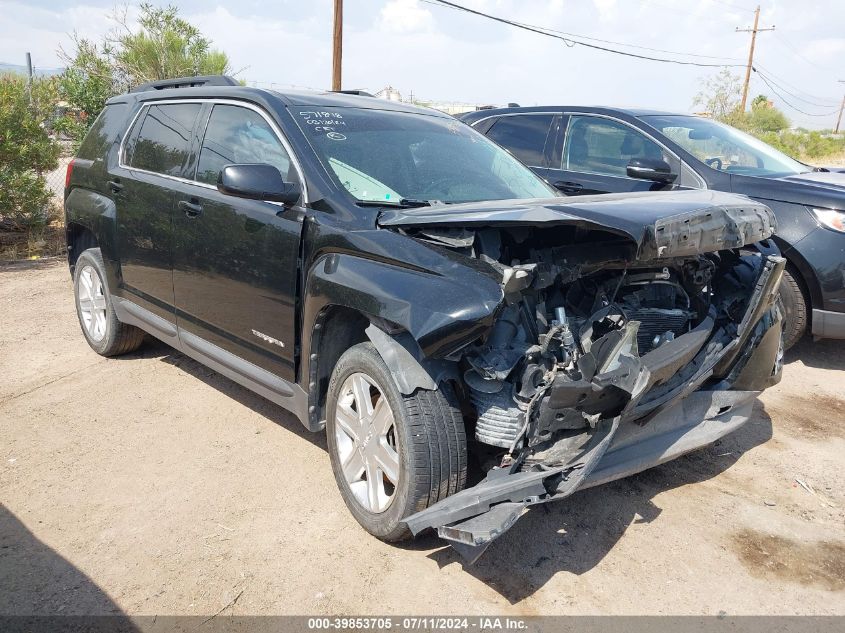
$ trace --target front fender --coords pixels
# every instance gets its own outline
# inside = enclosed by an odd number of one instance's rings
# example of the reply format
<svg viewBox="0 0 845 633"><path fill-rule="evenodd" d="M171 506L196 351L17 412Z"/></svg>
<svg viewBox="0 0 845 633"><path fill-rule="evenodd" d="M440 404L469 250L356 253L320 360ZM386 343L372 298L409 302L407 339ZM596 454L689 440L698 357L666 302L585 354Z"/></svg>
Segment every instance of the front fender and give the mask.
<svg viewBox="0 0 845 633"><path fill-rule="evenodd" d="M353 309L369 317L389 322L410 333L426 357L443 358L476 338L489 328L504 297L501 287L494 279L468 267L453 269L449 277L347 254L332 254L321 257L313 266L307 276L303 332L310 332L320 311L330 304Z"/></svg>

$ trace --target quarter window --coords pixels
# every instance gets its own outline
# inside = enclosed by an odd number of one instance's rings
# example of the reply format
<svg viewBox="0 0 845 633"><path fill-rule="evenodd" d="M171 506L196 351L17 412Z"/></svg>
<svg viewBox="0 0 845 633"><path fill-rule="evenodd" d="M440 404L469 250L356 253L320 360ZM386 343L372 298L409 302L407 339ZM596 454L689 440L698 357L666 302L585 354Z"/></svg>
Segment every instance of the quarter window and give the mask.
<svg viewBox="0 0 845 633"><path fill-rule="evenodd" d="M148 108L142 122L136 139L127 150L126 163L132 167L167 175L180 176L189 151L191 133L201 106L197 104L173 104L153 105Z"/></svg>
<svg viewBox="0 0 845 633"><path fill-rule="evenodd" d="M674 169L678 169L678 160L649 138L625 124L607 119L585 116L573 116L568 129L562 164L562 169L567 170L613 176L626 177L626 169L630 160L636 158L647 158L667 161Z"/></svg>
<svg viewBox="0 0 845 633"><path fill-rule="evenodd" d="M198 164L196 179L201 182L212 184L216 183L220 171L226 164L247 163L265 163L277 167L285 181L296 180L295 172L291 168L290 157L273 130L262 116L250 109L231 105L217 104L213 107L203 142Z"/></svg>
<svg viewBox="0 0 845 633"><path fill-rule="evenodd" d="M501 117L486 134L489 138L508 150L517 158L525 164L530 166L543 167L546 163L544 156L545 144L554 115L550 114L539 114L537 115L515 115Z"/></svg>

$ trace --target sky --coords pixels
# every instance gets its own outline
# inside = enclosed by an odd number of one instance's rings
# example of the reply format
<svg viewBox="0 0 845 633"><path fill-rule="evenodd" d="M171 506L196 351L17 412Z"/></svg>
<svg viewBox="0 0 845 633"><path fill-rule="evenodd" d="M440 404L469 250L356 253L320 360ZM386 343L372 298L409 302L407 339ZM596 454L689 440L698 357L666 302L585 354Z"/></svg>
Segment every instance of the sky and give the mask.
<svg viewBox="0 0 845 633"><path fill-rule="evenodd" d="M542 36L442 6L431 0L345 0L344 9L343 87L378 90L390 84L405 96L430 101L482 104L637 106L682 112L696 111L693 101L703 83L720 69L652 62L608 53ZM454 0L459 4L515 21L573 34L583 41L639 54L707 63L746 64L751 34L735 32L735 27L749 28L753 21L754 0ZM170 0L229 57L238 77L262 86L328 88L331 81L332 0L294 0L218 2L211 0ZM750 97L766 93L794 124L817 129L832 127L845 89L845 52L845 0L762 0L760 27L776 26L775 31L758 33L755 61L771 83L767 87L759 74L752 74ZM60 68L59 47L71 48L71 32L97 40L113 27L114 0L84 0L74 3L55 0L0 1L0 62L23 64L28 50L37 68ZM597 38L645 48L600 43ZM744 68L731 69L744 76Z"/></svg>

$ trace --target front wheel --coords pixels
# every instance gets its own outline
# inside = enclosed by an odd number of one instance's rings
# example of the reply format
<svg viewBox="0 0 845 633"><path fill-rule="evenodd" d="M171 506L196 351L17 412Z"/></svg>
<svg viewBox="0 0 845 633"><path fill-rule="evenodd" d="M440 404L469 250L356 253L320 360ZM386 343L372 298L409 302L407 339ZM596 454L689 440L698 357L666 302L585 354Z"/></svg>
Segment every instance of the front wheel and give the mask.
<svg viewBox="0 0 845 633"><path fill-rule="evenodd" d="M383 360L371 343L362 343L351 348L341 356L332 374L328 389L327 412L327 442L334 475L344 501L356 520L370 533L383 540L393 542L409 538L410 532L403 519L462 489L466 483L467 457L464 423L450 387L444 383L435 391L419 389L410 396L400 392Z"/></svg>

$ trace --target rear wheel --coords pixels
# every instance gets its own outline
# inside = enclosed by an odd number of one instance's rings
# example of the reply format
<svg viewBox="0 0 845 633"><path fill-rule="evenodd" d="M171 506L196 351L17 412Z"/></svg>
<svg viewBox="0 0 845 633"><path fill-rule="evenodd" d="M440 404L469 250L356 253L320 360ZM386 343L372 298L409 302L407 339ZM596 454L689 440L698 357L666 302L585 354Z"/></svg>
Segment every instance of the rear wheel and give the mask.
<svg viewBox="0 0 845 633"><path fill-rule="evenodd" d="M784 350L789 349L802 338L808 327L808 305L803 289L794 272L788 268L784 270L779 292L784 312Z"/></svg>
<svg viewBox="0 0 845 633"><path fill-rule="evenodd" d="M74 289L76 310L83 333L90 347L99 354L105 356L114 356L134 351L141 345L145 333L136 327L122 323L117 318L106 283L105 267L99 248L91 248L81 253L75 265L74 274Z"/></svg>
<svg viewBox="0 0 845 633"><path fill-rule="evenodd" d="M328 389L327 414L327 441L334 475L344 501L352 514L367 531L384 541L399 541L411 536L403 519L462 489L466 483L467 459L464 423L449 386L444 384L436 392L419 389L409 396L400 392L383 360L371 343L362 343L351 348L341 356L332 374Z"/></svg>

